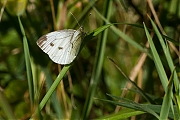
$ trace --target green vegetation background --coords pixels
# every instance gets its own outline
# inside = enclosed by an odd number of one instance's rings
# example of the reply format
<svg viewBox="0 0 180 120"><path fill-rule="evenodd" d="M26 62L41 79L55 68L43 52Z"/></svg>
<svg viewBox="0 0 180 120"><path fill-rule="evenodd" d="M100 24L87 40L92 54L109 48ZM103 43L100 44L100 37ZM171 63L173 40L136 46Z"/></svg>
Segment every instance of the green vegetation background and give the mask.
<svg viewBox="0 0 180 120"><path fill-rule="evenodd" d="M179 63L178 45L174 45L180 37L180 22L179 0L168 1L166 0L139 0L135 1L117 0L99 0L95 1L81 0L69 0L65 1L55 0L28 0L2 0L0 3L1 14L0 19L0 93L0 119L14 118L19 119L27 119L31 118L40 119L100 119L104 117L104 119L157 119L156 113L162 118L163 112L151 108L155 113L146 110L139 104L133 109L130 105L129 108L127 100L133 105L132 101L145 104L153 104L148 101L138 92L136 87L129 82L125 76L114 66L118 65L126 75L139 86L143 92L149 94L153 100L155 105L162 105L165 100L163 98L166 92L169 96L171 102L172 99L164 87L156 65L155 58L150 50L148 43L148 33L144 31L144 28L155 29L150 18L156 23L161 34L153 31L149 31L161 61L163 64L166 75L169 81L167 88L169 88L167 91L173 91L171 87L174 82L175 92L179 97L178 88L178 81L171 79L173 73L171 68L166 60L167 59L161 46L158 35L166 35L174 41L169 42L167 46L170 44L170 54L174 64L178 69ZM85 39L92 38L86 42L76 59L69 67L69 71L65 75L48 102L38 111L37 109L41 101L64 66L57 65L51 61L47 54L41 51L36 42L39 37L52 31L63 29L76 29L80 28L75 19L82 24L87 35ZM28 73L25 61L24 40L22 32L19 23L17 15L19 15L24 29L28 44L30 53L30 62L32 74L32 85L33 90L30 90L30 86L28 80ZM119 100L127 102L124 107L120 107L115 101ZM111 23L117 23L101 29L95 29ZM173 102L178 110L178 97ZM113 96L121 97L126 99L114 98ZM179 114L176 110L175 108L175 114ZM72 12L75 18L69 13ZM93 29L95 34L92 37ZM143 29L143 21L145 25ZM105 101L101 100L108 100L111 102ZM126 113L132 113L129 115Z"/></svg>

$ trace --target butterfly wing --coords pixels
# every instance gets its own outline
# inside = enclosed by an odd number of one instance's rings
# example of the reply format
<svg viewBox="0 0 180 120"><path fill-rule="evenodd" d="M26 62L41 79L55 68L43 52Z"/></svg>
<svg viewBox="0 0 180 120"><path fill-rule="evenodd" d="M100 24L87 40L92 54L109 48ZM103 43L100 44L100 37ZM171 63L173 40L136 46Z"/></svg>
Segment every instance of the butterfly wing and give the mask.
<svg viewBox="0 0 180 120"><path fill-rule="evenodd" d="M71 42L71 46L69 52L70 50L70 55L69 60L74 60L77 55L79 52L80 47L82 42L83 37L84 39L84 34L81 28L79 29L74 33L73 37L70 42Z"/></svg>
<svg viewBox="0 0 180 120"><path fill-rule="evenodd" d="M49 33L43 36L37 41L37 45L46 53L47 53L52 60L53 61L56 63L61 64L70 64L74 59L77 55L81 44L82 38L82 32L79 30L65 29L67 30L62 30Z"/></svg>

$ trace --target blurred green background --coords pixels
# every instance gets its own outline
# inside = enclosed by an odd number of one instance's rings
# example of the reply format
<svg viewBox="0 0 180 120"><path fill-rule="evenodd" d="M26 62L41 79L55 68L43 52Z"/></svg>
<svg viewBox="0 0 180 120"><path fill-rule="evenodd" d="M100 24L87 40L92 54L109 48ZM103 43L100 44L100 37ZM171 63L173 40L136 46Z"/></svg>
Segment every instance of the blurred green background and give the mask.
<svg viewBox="0 0 180 120"><path fill-rule="evenodd" d="M162 98L164 95L164 91L153 61L149 56L145 56L144 60L140 59L147 49L146 45L147 39L144 30L139 26L144 22L148 28L153 29L147 14L155 21L154 17L156 14L163 29L167 36L175 40L179 40L180 26L180 0L153 0L150 2L143 0L125 1L127 0L98 0L96 1L90 0L6 0L0 0L0 7L1 11L0 22L0 89L1 93L0 114L0 119L7 119L8 117L2 106L6 101L7 106L14 116L14 118L21 119L29 119L32 115L51 84L56 78L59 73L59 66L51 61L47 54L41 51L36 42L39 37L52 31L63 29L78 29L79 27L75 19L84 26L85 32L88 34L93 30L106 24L104 20L107 20L111 23L120 23L113 26L121 31L121 35L114 31L111 27L87 42L71 66L69 71L65 76L57 88L55 94L43 109L37 119L78 119L82 118L91 119L97 119L118 112L127 108L119 108L115 105L94 99L97 98L112 100L106 93L116 96L121 96L139 103L146 103L147 101L133 91L129 91L127 86L128 82L107 57L112 58L116 63L131 80L135 81L138 86L145 92L152 95L157 98L159 104L162 104ZM23 38L18 21L17 15L20 16L28 42L30 54L33 77L34 95L34 103L33 106L30 100L23 45ZM94 73L98 69L99 75L97 78L97 85L93 86L94 92L91 98L93 102L89 112L86 117L82 117L85 109L85 101L88 103L87 95L90 90L91 83ZM168 78L170 77L171 73L164 58L162 49L156 35L152 32L153 41L163 62ZM149 114L143 114L135 117L125 119L155 119L155 117ZM174 49L170 49L172 58L174 60L174 64L178 65L178 56ZM99 47L104 39L106 40L104 49ZM98 58L100 54L104 64L98 63ZM137 73L133 71L136 66ZM155 11L150 8L151 4ZM75 18L69 13L72 12ZM124 91L128 92L123 96Z"/></svg>

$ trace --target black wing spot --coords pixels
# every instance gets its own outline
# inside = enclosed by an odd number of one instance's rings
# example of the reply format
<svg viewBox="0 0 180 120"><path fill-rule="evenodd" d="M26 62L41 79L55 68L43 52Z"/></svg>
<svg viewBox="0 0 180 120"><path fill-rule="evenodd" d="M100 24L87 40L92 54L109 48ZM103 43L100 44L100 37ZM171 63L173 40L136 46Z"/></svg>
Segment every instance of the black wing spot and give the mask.
<svg viewBox="0 0 180 120"><path fill-rule="evenodd" d="M58 47L59 50L63 49L63 47Z"/></svg>
<svg viewBox="0 0 180 120"><path fill-rule="evenodd" d="M54 45L51 41L50 46L54 46Z"/></svg>

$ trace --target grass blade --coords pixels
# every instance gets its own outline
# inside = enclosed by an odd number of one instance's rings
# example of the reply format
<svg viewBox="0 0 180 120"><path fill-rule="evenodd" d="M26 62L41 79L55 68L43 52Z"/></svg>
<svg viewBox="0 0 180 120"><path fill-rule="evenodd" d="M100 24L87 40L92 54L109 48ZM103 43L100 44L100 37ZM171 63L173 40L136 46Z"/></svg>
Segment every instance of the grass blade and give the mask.
<svg viewBox="0 0 180 120"><path fill-rule="evenodd" d="M51 97L51 100L50 101L54 109L54 110L57 115L58 119L63 119L64 116L63 115L62 107L61 107L57 97L57 93L58 92L54 91ZM53 83L53 81L51 77L51 75L47 68L42 67L42 69L44 73L46 76L46 82L48 90L49 90Z"/></svg>
<svg viewBox="0 0 180 120"><path fill-rule="evenodd" d="M152 24L156 34L157 35L162 47L167 61L171 71L171 73L174 73L173 77L175 84L175 86L176 92L179 88L179 82L176 70L174 69L175 67L173 63L172 57L171 57L168 45L168 43L165 44L165 43L162 36L161 35L157 27L154 22L150 19L151 23Z"/></svg>
<svg viewBox="0 0 180 120"><path fill-rule="evenodd" d="M40 109L40 112L48 101L51 96L59 84L63 77L69 69L71 65L72 64L68 65L65 65L55 80L52 85L49 89L48 91L42 100L39 105L39 108L37 108L34 114L33 115L33 116L37 114Z"/></svg>
<svg viewBox="0 0 180 120"><path fill-rule="evenodd" d="M170 81L168 86L167 87L167 91L163 100L162 106L160 114L160 120L164 120L168 118L168 116L171 104L172 100L172 96L171 98L172 94L173 80L174 79L172 79L174 74L172 74L169 81Z"/></svg>
<svg viewBox="0 0 180 120"><path fill-rule="evenodd" d="M142 111L137 111L130 109L126 110L123 110L115 114L113 114L97 119L97 120L101 119L106 120L115 120L124 119L128 119L130 117L142 114L146 113Z"/></svg>
<svg viewBox="0 0 180 120"><path fill-rule="evenodd" d="M152 58L151 54L144 49L140 44L136 42L124 33L120 30L118 29L114 26L112 26L111 29L125 41L132 45L134 47L143 52L146 52L149 57ZM94 7L93 6L93 10L108 24L113 24L108 21L110 20L108 20L103 16L102 16L98 10Z"/></svg>
<svg viewBox="0 0 180 120"><path fill-rule="evenodd" d="M158 119L159 119L159 115L152 109L146 105L141 104L133 102L133 101L127 99L121 98L119 98L123 101L122 102L112 101L110 100L98 99L99 100L110 103L121 106L129 108L140 111L143 111L149 113L153 115Z"/></svg>
<svg viewBox="0 0 180 120"><path fill-rule="evenodd" d="M60 73L57 77L52 85L49 89L48 91L40 103L40 110L42 110L42 109L45 105L49 99L52 94L53 94L54 90L55 90L62 79L63 77L69 69L71 65L66 65L68 66L64 66Z"/></svg>
<svg viewBox="0 0 180 120"><path fill-rule="evenodd" d="M172 80L173 78L174 83L175 91L177 95L176 98L178 101L180 98L180 94L179 89L180 91L180 85L177 73L175 69L173 68L175 68L172 58L170 54L170 49L169 51L168 43L165 44L165 43L162 36L161 35L159 31L154 22L150 19L151 20L151 24L152 24L156 34L157 34L157 35L162 47L167 61L170 69L171 70L171 74L174 74ZM177 102L177 105L180 106L179 102ZM172 109L173 111L173 107L171 107Z"/></svg>
<svg viewBox="0 0 180 120"><path fill-rule="evenodd" d="M168 81L167 76L166 74L163 66L159 56L153 42L151 37L144 23L143 22L144 26L146 35L150 44L150 46L153 56L155 64L157 70L162 84L165 92L167 92ZM168 52L165 47L165 44L160 41L161 45L162 45L163 49L165 52L166 58L168 53ZM171 106L173 112L173 108L172 103L171 101Z"/></svg>
<svg viewBox="0 0 180 120"><path fill-rule="evenodd" d="M85 37L81 46L81 50L83 48L86 43L94 37L96 36L103 31L113 25L114 24L108 24L104 25L95 29L86 36Z"/></svg>
<svg viewBox="0 0 180 120"><path fill-rule="evenodd" d="M23 44L24 50L25 60L27 72L28 85L29 87L30 99L31 103L34 103L34 93L33 80L32 71L30 57L29 49L28 45L27 40L24 29L19 16L18 15L18 19L20 27L23 37Z"/></svg>
<svg viewBox="0 0 180 120"><path fill-rule="evenodd" d="M104 57L105 48L106 44L107 36L107 30L105 31L101 34L101 37L98 42L96 55L97 57L95 59L95 63L93 67L93 70L91 78L90 85L86 99L81 118L82 119L84 120L87 119L91 109L93 103L93 99L99 79L101 73ZM107 9L106 10L108 11L105 11L105 17L106 15L109 20L110 16L112 4L112 1L110 1L106 0L105 5ZM104 29L99 29L100 32ZM99 32L97 31L96 31L98 35ZM109 27L109 25L106 26Z"/></svg>
<svg viewBox="0 0 180 120"><path fill-rule="evenodd" d="M141 94L139 95L141 95L148 101L153 104L155 104L155 102L147 95L146 94L143 90L136 85L136 83L131 80L121 69L112 59L108 57L109 59L114 65L121 73L134 87L139 91L137 92Z"/></svg>
<svg viewBox="0 0 180 120"><path fill-rule="evenodd" d="M153 42L151 37L144 23L143 22L144 26L146 35L149 42L152 53L154 60L155 65L157 70L163 86L164 90L166 91L168 83L168 79L163 66L159 56Z"/></svg>

